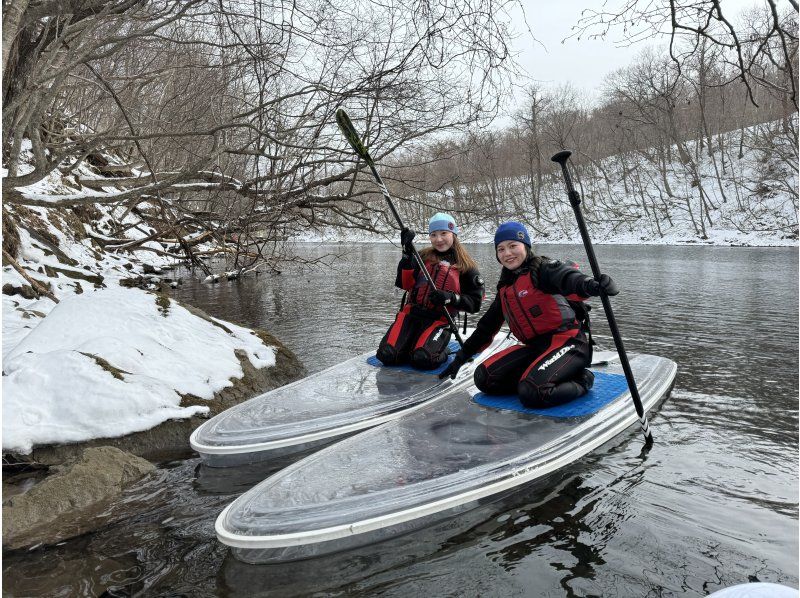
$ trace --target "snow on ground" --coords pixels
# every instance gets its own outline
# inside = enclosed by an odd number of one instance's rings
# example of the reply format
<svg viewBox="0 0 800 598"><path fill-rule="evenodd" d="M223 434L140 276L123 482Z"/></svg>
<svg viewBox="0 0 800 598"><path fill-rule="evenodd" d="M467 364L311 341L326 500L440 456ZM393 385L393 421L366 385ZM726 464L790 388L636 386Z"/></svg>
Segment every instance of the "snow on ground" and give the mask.
<svg viewBox="0 0 800 598"><path fill-rule="evenodd" d="M777 123L765 123L744 129L743 154L697 151L696 142L688 142L685 149L697 159L697 178L690 167L681 162L676 148L672 147L675 160L665 167L665 177L653 163L636 152L604 159L598 168L583 168L580 173L582 207L593 244L608 244L759 246L797 246L798 170L788 164L796 153L785 146L794 142L781 132ZM540 193L541 220L537 224L530 200L530 180L526 177L503 178L495 182L499 194L502 214L497 220L521 220L528 223L535 244L582 243L561 176L545 177ZM316 232L302 232L292 239L298 242L399 242L399 234L393 223L383 237L371 232L329 228ZM496 225L492 218L459 215L460 239L468 243L491 243ZM431 206L428 216L447 207L440 194L432 194L423 201ZM727 148L737 147L742 130L724 134ZM415 222L404 217L407 227L427 233L427 220ZM466 198L472 191L464 186L459 194ZM397 200L397 207L402 214L407 203ZM701 208L701 191L708 204ZM452 188L443 193L452 195Z"/></svg>
<svg viewBox="0 0 800 598"><path fill-rule="evenodd" d="M173 418L183 418L209 410L204 406L180 407L181 395L191 394L206 400L244 374L233 350L242 349L256 369L275 364L274 349L266 347L250 330L217 320L218 326L199 318L174 302L159 305L159 295L142 290L111 287L63 298L38 325L7 353L3 365L3 449L27 453L33 445L84 441L99 437L113 437L147 429Z"/></svg>
<svg viewBox="0 0 800 598"><path fill-rule="evenodd" d="M18 228L20 240L17 260L27 274L49 287L59 303L46 298L28 299L19 294L2 294L2 355L3 361L2 450L29 453L34 445L85 441L103 437L115 437L151 428L172 418L186 418L209 410L206 405L181 406L182 395L211 401L215 393L232 385L231 380L244 375L235 351L242 350L256 369L275 365L275 352L249 330L214 318L209 321L195 315L168 298L141 289L120 287L120 279L143 275L143 264L126 252L101 251L90 239L103 236L108 224L126 212L125 207L97 206L102 216L91 226L83 225L89 237L77 239L72 227L63 221L64 213L39 207L29 207L17 216L39 231L57 239L57 254L48 244L34 238L23 226ZM71 176L61 177L55 172L22 192L34 197L85 193ZM3 267L2 283L19 289L30 284L10 265ZM131 225L126 236L130 239L145 238L151 231L137 224L130 212L123 223ZM148 252L145 259L157 270L176 264L175 258ZM96 176L83 164L77 174ZM199 402L190 398L185 404Z"/></svg>
<svg viewBox="0 0 800 598"><path fill-rule="evenodd" d="M707 231L707 239L698 239L695 235L681 232L670 232L661 237L647 237L643 239L641 234L636 232L617 233L610 237L595 235L591 225L589 225L589 233L594 245L704 245L760 247L774 247L797 246L798 240L790 238L784 238L780 235L715 228ZM292 241L298 243L391 243L399 246L399 229L380 235L365 231L348 231L326 230L321 232L308 232L293 236ZM474 243L489 244L493 243L494 228L489 225L460 225L461 231L459 238L464 243ZM575 230L566 234L557 230L546 238L533 236L533 244L582 244L582 240L576 227ZM415 243L419 249L427 245L426 230L421 226Z"/></svg>

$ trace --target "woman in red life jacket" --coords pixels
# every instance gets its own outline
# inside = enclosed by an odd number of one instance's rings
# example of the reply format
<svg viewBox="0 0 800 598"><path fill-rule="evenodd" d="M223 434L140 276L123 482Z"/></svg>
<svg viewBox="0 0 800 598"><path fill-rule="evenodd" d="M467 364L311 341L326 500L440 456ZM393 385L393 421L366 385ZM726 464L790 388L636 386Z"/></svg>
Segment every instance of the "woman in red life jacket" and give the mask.
<svg viewBox="0 0 800 598"><path fill-rule="evenodd" d="M431 246L420 251L420 256L436 287L432 289L412 257L414 232L406 228L401 232L402 258L398 265L395 285L408 293L408 301L397 314L394 322L381 341L377 353L378 359L386 365L410 364L419 369L434 369L447 360L447 347L452 335L442 309L447 309L454 318L459 311L474 313L479 311L484 295L483 281L476 264L458 240L458 228L452 216L438 212L429 221L429 235Z"/></svg>
<svg viewBox="0 0 800 598"><path fill-rule="evenodd" d="M585 300L588 296L599 296L601 288L610 296L619 293L610 277L602 274L600 282L581 273L574 264L569 265L537 255L532 251L528 232L522 224L508 221L498 227L494 239L497 259L503 266L495 299L453 361L439 377L454 376L468 358L488 346L504 322L508 322L511 331L522 344L505 349L488 358L475 371L475 385L486 394L518 394L523 405L530 408L544 408L563 404L586 394L593 384L594 376L588 369L592 356L592 347L569 302Z"/></svg>

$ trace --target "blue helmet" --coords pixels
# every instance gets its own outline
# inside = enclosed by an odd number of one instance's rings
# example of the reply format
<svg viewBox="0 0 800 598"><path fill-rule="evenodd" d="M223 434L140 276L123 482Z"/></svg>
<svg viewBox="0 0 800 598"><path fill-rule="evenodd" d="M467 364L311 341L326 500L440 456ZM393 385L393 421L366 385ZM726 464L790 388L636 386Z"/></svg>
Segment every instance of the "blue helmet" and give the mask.
<svg viewBox="0 0 800 598"><path fill-rule="evenodd" d="M459 229L453 217L445 213L437 213L429 220L429 234L438 231L448 231L456 235L459 235Z"/></svg>
<svg viewBox="0 0 800 598"><path fill-rule="evenodd" d="M502 223L497 229L494 238L494 243L495 247L505 241L515 241L523 243L530 248L531 246L531 241L528 232L523 224L514 221Z"/></svg>

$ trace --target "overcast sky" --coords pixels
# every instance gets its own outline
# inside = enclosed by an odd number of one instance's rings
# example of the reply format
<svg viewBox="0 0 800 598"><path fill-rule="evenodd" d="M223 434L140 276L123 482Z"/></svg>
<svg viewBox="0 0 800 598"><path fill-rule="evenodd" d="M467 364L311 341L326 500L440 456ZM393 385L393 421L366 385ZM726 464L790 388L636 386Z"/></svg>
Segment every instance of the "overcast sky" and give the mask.
<svg viewBox="0 0 800 598"><path fill-rule="evenodd" d="M513 14L513 22L519 36L512 43L512 50L518 54L517 60L523 70L531 79L528 83L537 82L546 86L570 82L590 96L595 98L599 93L604 77L611 72L630 63L636 54L648 45L656 46L666 43L666 38L660 41L656 39L628 47L617 47L621 37L621 30L612 30L607 40L568 39L562 45L562 40L572 33L572 27L577 24L583 10L590 5L599 10L603 3L599 0L565 0L549 1L536 0L525 3L525 18L536 42L526 30L521 11ZM738 16L742 10L756 4L758 0L721 0L723 14L732 20ZM608 10L616 7L621 2L613 0L606 2ZM509 106L510 111L523 95L518 93Z"/></svg>

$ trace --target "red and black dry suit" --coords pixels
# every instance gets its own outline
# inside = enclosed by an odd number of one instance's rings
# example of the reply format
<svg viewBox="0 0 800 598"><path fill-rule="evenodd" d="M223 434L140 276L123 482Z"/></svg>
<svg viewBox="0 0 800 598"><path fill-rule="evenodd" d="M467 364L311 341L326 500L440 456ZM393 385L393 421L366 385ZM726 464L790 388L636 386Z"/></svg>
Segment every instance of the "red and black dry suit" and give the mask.
<svg viewBox="0 0 800 598"><path fill-rule="evenodd" d="M591 364L592 348L568 300L585 300L583 293L585 281L591 279L580 272L575 265L568 265L543 258L530 258L518 269L513 271L503 268L498 286L497 296L476 326L476 330L464 343L463 356L476 354L490 344L504 322L508 322L511 331L523 344L510 347L491 356L475 370L475 383L479 389L489 394L518 394L523 405L532 408L550 407L570 401L584 394L591 383L584 379L584 369Z"/></svg>
<svg viewBox="0 0 800 598"><path fill-rule="evenodd" d="M404 254L398 265L395 285L408 293L407 302L397 314L394 322L381 341L377 353L378 360L387 365L394 365L408 363L419 369L434 369L446 361L451 332L441 307L434 306L429 299L432 289L411 256ZM455 300L447 305L447 309L454 318L460 310L473 314L479 311L484 295L484 284L479 272L473 269L462 272L451 264L456 260L452 252L436 253L438 260L426 261L426 267L437 289L455 293Z"/></svg>

